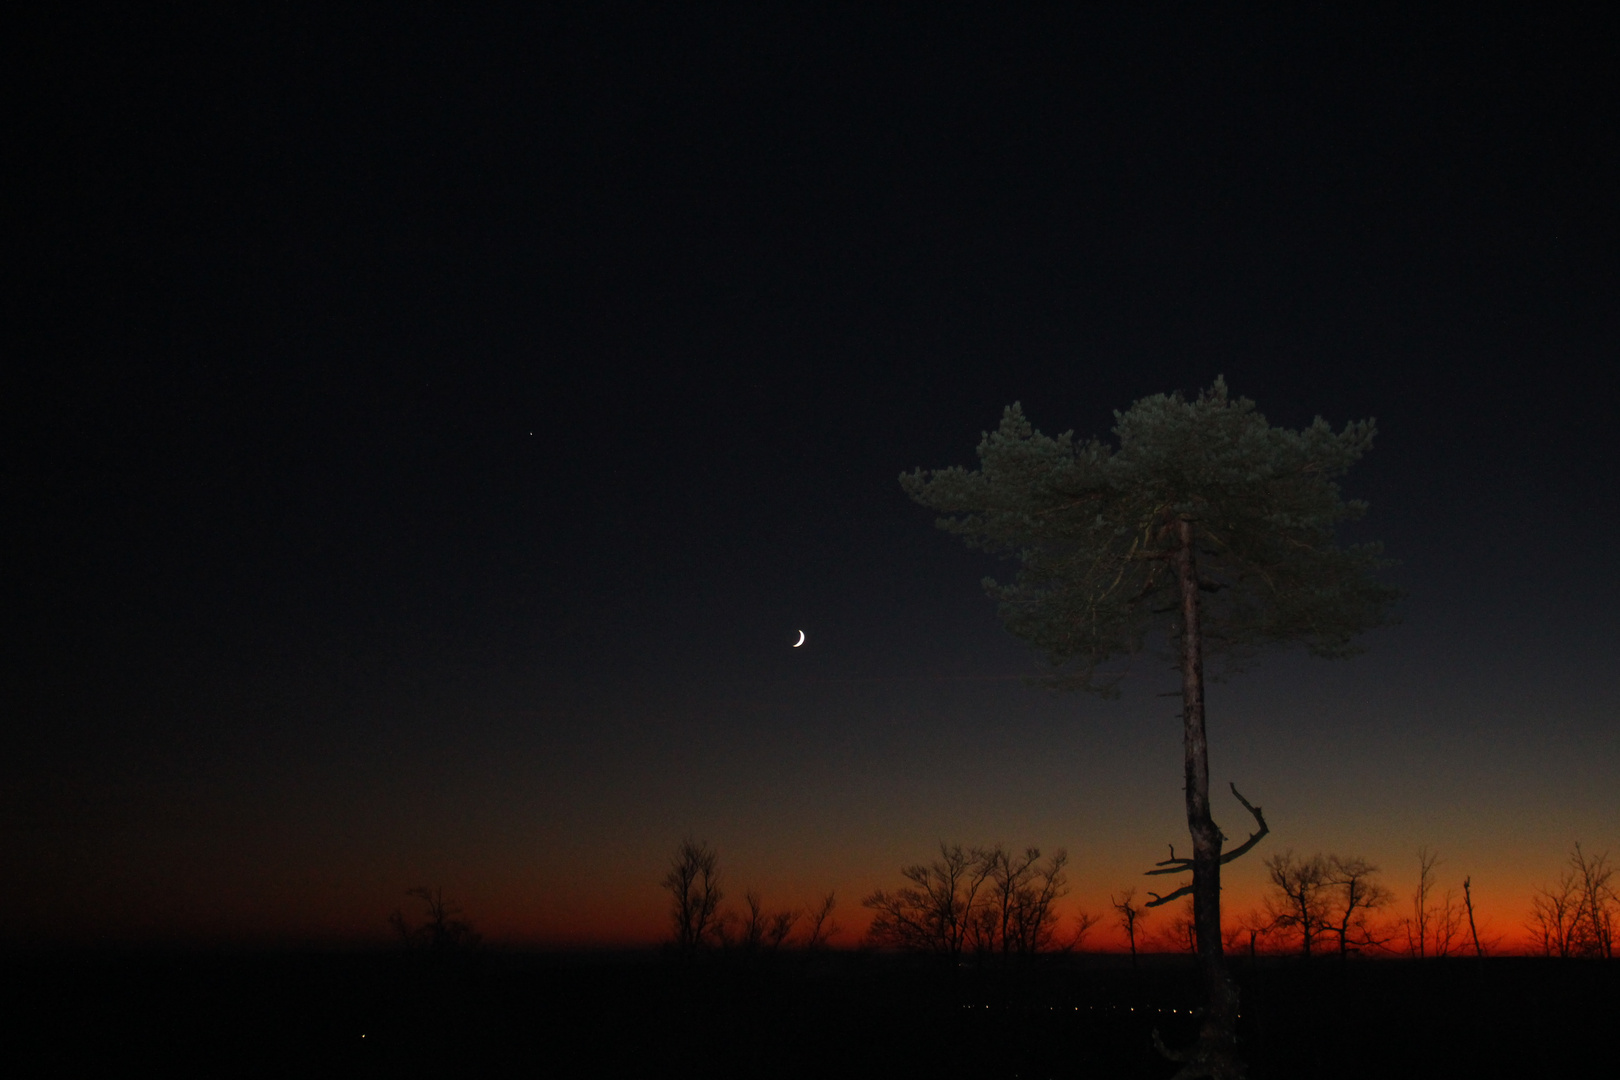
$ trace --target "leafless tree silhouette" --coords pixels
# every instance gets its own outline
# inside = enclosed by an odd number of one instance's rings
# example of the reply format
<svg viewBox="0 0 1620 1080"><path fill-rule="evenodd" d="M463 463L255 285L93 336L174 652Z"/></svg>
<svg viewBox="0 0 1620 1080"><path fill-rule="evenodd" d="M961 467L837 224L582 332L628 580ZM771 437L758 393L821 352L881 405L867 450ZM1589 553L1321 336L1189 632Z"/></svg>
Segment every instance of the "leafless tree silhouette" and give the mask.
<svg viewBox="0 0 1620 1080"><path fill-rule="evenodd" d="M1237 922L1226 934L1226 948L1230 951L1247 950L1251 961L1257 956L1259 949L1259 942L1269 936L1276 929L1274 920L1270 912L1264 909L1250 909L1238 918Z"/></svg>
<svg viewBox="0 0 1620 1080"><path fill-rule="evenodd" d="M1463 883L1463 891L1470 933L1476 956L1482 959L1485 954L1479 935L1472 898L1471 885L1471 876L1465 876Z"/></svg>
<svg viewBox="0 0 1620 1080"><path fill-rule="evenodd" d="M1102 916L1081 909L1076 912L1074 930L1062 947L1063 951L1079 951L1083 948L1083 944L1090 931L1101 921Z"/></svg>
<svg viewBox="0 0 1620 1080"><path fill-rule="evenodd" d="M808 950L816 951L825 947L829 939L840 931L841 927L830 918L836 903L835 893L829 892L816 907L809 912L807 918L808 932L803 946Z"/></svg>
<svg viewBox="0 0 1620 1080"><path fill-rule="evenodd" d="M1532 899L1532 915L1528 927L1532 932L1536 951L1546 956L1612 958L1614 926L1620 913L1620 899L1613 884L1613 869L1607 864L1607 854L1587 857L1577 841L1557 884L1537 889Z"/></svg>
<svg viewBox="0 0 1620 1080"><path fill-rule="evenodd" d="M1021 854L1015 854L998 845L983 853L990 867L985 902L973 924L975 943L983 952L999 952L1004 959L1013 955L1032 956L1051 947L1059 915L1053 910L1053 903L1068 892L1064 870L1068 860L1067 852L1060 850L1043 862L1038 848L1029 847Z"/></svg>
<svg viewBox="0 0 1620 1080"><path fill-rule="evenodd" d="M1436 899L1437 884L1435 869L1442 863L1437 854L1424 847L1418 850L1420 873L1417 887L1414 892L1412 913L1399 924L1405 936L1407 954L1415 958L1444 957L1451 953L1459 938L1465 911L1456 901L1454 890L1448 890Z"/></svg>
<svg viewBox="0 0 1620 1080"><path fill-rule="evenodd" d="M1135 903L1135 888L1124 891L1117 899L1110 895L1111 905L1116 914L1119 925L1126 933L1134 971L1137 967L1137 923L1147 915L1146 909Z"/></svg>
<svg viewBox="0 0 1620 1080"><path fill-rule="evenodd" d="M682 956L690 957L716 934L719 921L719 903L723 899L717 853L706 844L687 839L680 846L661 885L672 894L671 914L674 925L674 942Z"/></svg>
<svg viewBox="0 0 1620 1080"><path fill-rule="evenodd" d="M1532 916L1529 926L1534 936L1534 949L1542 955L1558 957L1574 956L1572 933L1579 901L1572 872L1566 870L1555 885L1539 887L1532 899Z"/></svg>
<svg viewBox="0 0 1620 1080"><path fill-rule="evenodd" d="M913 884L890 892L879 888L861 902L876 913L868 933L875 944L936 953L955 966L967 945L982 904L981 891L992 872L992 862L983 849L965 849L959 844L940 843L940 857L930 863L903 867L902 875Z"/></svg>
<svg viewBox="0 0 1620 1080"><path fill-rule="evenodd" d="M1197 956L1196 920L1192 898L1188 897L1168 923L1158 934L1159 942L1168 952L1186 952L1193 956Z"/></svg>
<svg viewBox="0 0 1620 1080"><path fill-rule="evenodd" d="M1394 893L1374 879L1379 869L1360 856L1345 858L1333 854L1327 861L1327 884L1330 891L1327 930L1336 938L1341 961L1360 949L1381 947L1392 939L1391 933L1381 931L1370 921L1373 913L1394 901Z"/></svg>
<svg viewBox="0 0 1620 1080"><path fill-rule="evenodd" d="M1290 850L1266 860L1269 883L1273 891L1266 899L1273 927L1297 934L1301 953L1308 958L1311 954L1317 938L1326 931L1329 918L1329 864L1320 854L1307 859L1299 858Z"/></svg>
<svg viewBox="0 0 1620 1080"><path fill-rule="evenodd" d="M1587 858L1576 841L1570 860L1570 866L1577 879L1580 899L1577 911L1574 939L1579 954L1609 959L1613 957L1613 931L1620 900L1612 883L1613 871L1607 864L1607 853Z"/></svg>
<svg viewBox="0 0 1620 1080"><path fill-rule="evenodd" d="M475 946L481 940L469 923L456 917L461 914L461 909L446 904L440 888L417 887L407 890L406 895L420 900L426 908L426 920L419 924L412 924L406 918L402 910L396 909L390 916L389 921L402 943L410 947L422 948L441 953Z"/></svg>
<svg viewBox="0 0 1620 1080"><path fill-rule="evenodd" d="M747 890L744 899L745 908L741 914L729 911L722 913L713 923L713 932L716 939L722 946L750 953L778 950L788 938L800 916L795 910L770 911L765 908L761 895L757 891Z"/></svg>

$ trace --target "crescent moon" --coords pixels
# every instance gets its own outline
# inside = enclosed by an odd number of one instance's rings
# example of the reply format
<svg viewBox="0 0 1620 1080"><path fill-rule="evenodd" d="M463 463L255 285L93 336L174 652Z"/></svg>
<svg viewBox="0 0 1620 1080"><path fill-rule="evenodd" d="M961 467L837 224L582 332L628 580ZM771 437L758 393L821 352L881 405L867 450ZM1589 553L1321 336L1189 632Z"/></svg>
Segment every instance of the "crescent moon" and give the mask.
<svg viewBox="0 0 1620 1080"><path fill-rule="evenodd" d="M791 647L800 647L805 642L806 638L804 631L800 630L799 632L799 640Z"/></svg>

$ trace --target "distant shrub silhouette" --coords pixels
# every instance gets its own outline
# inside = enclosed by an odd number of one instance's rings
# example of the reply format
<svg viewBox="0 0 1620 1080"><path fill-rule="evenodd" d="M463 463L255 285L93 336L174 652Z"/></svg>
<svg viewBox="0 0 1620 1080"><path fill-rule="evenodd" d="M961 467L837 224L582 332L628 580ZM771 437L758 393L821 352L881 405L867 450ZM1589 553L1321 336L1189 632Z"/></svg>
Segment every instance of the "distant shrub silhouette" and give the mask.
<svg viewBox="0 0 1620 1080"><path fill-rule="evenodd" d="M461 910L446 904L440 888L417 887L407 890L406 895L420 900L426 908L426 920L414 925L406 919L402 910L396 909L388 920L404 946L439 952L465 950L478 944L481 939L469 923L456 917L461 914Z"/></svg>

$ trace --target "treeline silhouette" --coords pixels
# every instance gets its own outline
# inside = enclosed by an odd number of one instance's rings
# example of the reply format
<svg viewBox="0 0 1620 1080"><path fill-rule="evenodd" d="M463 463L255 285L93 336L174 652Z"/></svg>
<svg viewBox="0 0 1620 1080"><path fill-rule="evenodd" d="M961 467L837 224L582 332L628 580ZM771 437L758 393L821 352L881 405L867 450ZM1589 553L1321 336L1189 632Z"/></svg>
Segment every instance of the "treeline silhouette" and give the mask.
<svg viewBox="0 0 1620 1080"><path fill-rule="evenodd" d="M1302 956L1333 955L1342 961L1357 955L1394 955L1416 959L1441 958L1467 951L1482 957L1501 940L1487 930L1483 937L1473 908L1471 877L1463 878L1461 898L1454 887L1439 891L1437 870L1442 860L1426 846L1417 852L1418 877L1406 911L1397 910L1397 894L1380 880L1381 869L1363 857L1328 854L1297 856L1291 849L1266 859L1267 891L1261 908L1242 913L1223 933L1226 948L1253 956L1262 951L1295 952Z"/></svg>
<svg viewBox="0 0 1620 1080"><path fill-rule="evenodd" d="M901 868L905 886L875 890L860 902L875 914L863 942L871 947L938 956L952 966L967 956L984 963L1077 949L1098 917L1080 911L1066 935L1054 903L1067 893L1068 854L1061 850L1044 859L1039 848L973 847L941 842L937 859ZM814 951L825 948L842 929L831 919L837 897L830 891L811 909L768 909L757 890L746 890L741 909L721 907L725 898L718 853L707 844L687 839L680 844L661 883L670 898L671 950L687 960L707 950L753 953L792 948Z"/></svg>
<svg viewBox="0 0 1620 1080"><path fill-rule="evenodd" d="M904 867L901 872L908 884L894 890L876 889L861 902L875 914L867 935L872 944L937 955L953 966L968 954L982 963L994 958L1029 960L1042 952L1077 949L1098 918L1081 910L1069 935L1060 935L1060 918L1053 903L1068 893L1066 871L1069 855L1061 849L1044 859L1039 848L1029 847L1020 852L999 845L972 848L941 842L937 859Z"/></svg>
<svg viewBox="0 0 1620 1080"><path fill-rule="evenodd" d="M1359 855L1277 853L1266 860L1267 888L1261 904L1228 919L1222 933L1224 950L1232 955L1366 956L1441 959L1465 954L1480 958L1500 952L1504 935L1475 911L1472 876L1443 887L1439 854L1424 846L1416 852L1416 882L1403 903L1377 866ZM1065 926L1055 903L1069 893L1069 856L1062 848L1043 858L1041 848L975 847L941 841L936 858L900 868L904 885L875 889L860 901L874 916L861 944L877 949L938 956L950 967L969 960L981 965L1079 951L1102 916L1078 909ZM830 891L809 908L770 908L756 889L745 889L740 906L727 906L718 852L706 843L688 839L680 842L660 885L669 894L670 950L688 961L703 952L755 955L787 950L820 951L830 946L843 929L832 917L837 896ZM1545 957L1612 959L1620 896L1607 853L1591 855L1576 841L1556 882L1538 887L1532 898L1528 952ZM467 951L482 941L460 908L446 901L442 888L421 886L405 893L419 905L417 919L396 908L388 920L397 940L408 948L441 955ZM1157 910L1137 900L1135 887L1110 895L1110 909L1134 965L1140 951L1196 955L1197 939L1189 901L1156 927L1149 919Z"/></svg>
<svg viewBox="0 0 1620 1080"><path fill-rule="evenodd" d="M1459 885L1442 886L1439 871L1444 862L1426 846L1417 850L1417 880L1404 902L1380 878L1380 868L1361 857L1315 854L1305 858L1288 851L1267 859L1267 892L1261 907L1241 913L1222 933L1226 950L1236 953L1296 953L1304 957L1331 953L1342 959L1358 955L1396 956L1419 960L1469 955L1479 958L1500 953L1504 935L1475 909L1472 875L1463 877ZM1545 957L1612 959L1614 927L1620 919L1620 898L1607 854L1589 855L1577 841L1557 882L1537 888L1532 898L1528 952ZM1187 944L1181 927L1160 940L1173 947Z"/></svg>
<svg viewBox="0 0 1620 1080"><path fill-rule="evenodd" d="M1042 920L1076 868L1021 850L947 846L924 864L931 888L902 872L878 893L953 896L962 947L948 975L935 945L887 945L823 927L818 948L813 910L801 910L773 948L781 906L726 897L717 857L706 893L699 859L693 881L711 916L690 963L681 961L671 916L666 949L552 951L480 947L449 887L412 890L396 919L394 948L62 951L0 954L0 1007L11 1022L0 1046L0 1076L111 1075L136 1060L167 1075L433 1076L698 1074L705 1077L1100 1076L1162 1080L1173 1070L1151 1047L1155 1028L1172 1045L1193 1035L1202 990L1177 911L1169 907L1137 915L1141 960L1076 947L1073 916ZM1405 880L1367 868L1365 902L1349 910L1342 870L1357 859L1322 854L1325 883L1312 903L1313 854L1277 859L1291 895L1306 894L1299 921L1274 926L1258 955L1232 949L1245 1000L1237 1034L1252 1076L1581 1076L1620 996L1620 966L1600 959L1616 911L1607 859L1582 847L1545 891L1556 901L1545 957L1492 956L1489 926L1479 923L1477 952L1468 920L1469 879L1432 856L1409 863ZM1348 909L1353 945L1362 912L1379 947L1339 948ZM956 890L940 890L933 860L964 867ZM1253 922L1275 922L1271 908L1259 904ZM1278 914L1285 897L1280 885L1269 894ZM1020 937L1039 926L1055 927L1050 936ZM1377 906L1374 884L1396 895ZM1308 920L1313 959L1302 959Z"/></svg>
<svg viewBox="0 0 1620 1080"><path fill-rule="evenodd" d="M674 950L687 960L710 946L747 953L774 952L788 945L812 951L822 949L841 928L830 918L837 901L834 892L828 892L812 910L767 910L759 891L746 890L742 910L721 908L725 896L717 852L706 844L687 839L681 843L661 884L670 894ZM803 934L794 934L802 926Z"/></svg>

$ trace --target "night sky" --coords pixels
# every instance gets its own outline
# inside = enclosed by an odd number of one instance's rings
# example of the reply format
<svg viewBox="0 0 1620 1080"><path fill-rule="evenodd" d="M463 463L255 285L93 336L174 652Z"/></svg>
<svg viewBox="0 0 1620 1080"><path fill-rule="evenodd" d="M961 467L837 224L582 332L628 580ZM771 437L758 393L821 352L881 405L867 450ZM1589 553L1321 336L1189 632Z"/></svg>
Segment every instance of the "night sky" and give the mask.
<svg viewBox="0 0 1620 1080"><path fill-rule="evenodd" d="M1279 654L1209 693L1216 818L1238 840L1249 827L1226 782L1265 808L1273 835L1226 873L1228 918L1259 901L1267 853L1365 854L1404 897L1427 844L1449 889L1468 875L1492 930L1515 942L1534 886L1555 878L1572 844L1620 855L1616 401L1620 385L1620 35L1600 10L1534 4L1510 15L1167 6L1014 12L814 6L414 5L350 10L242 4L211 11L56 6L7 32L3 172L4 636L0 777L5 941L379 941L410 886L439 885L490 940L541 944L651 942L666 932L660 877L683 836L715 846L733 897L754 886L776 907L837 890L846 945L866 923L858 899L946 840L1069 849L1074 904L1097 912L1185 835L1175 676L1144 661L1117 702L1029 687L1037 660L1000 627L978 581L1013 571L938 531L896 482L901 471L961 464L1014 400L1042 430L1102 436L1137 397L1226 382L1285 427L1377 417L1379 440L1343 486L1372 509L1345 537L1386 543L1403 619L1348 662Z"/></svg>

